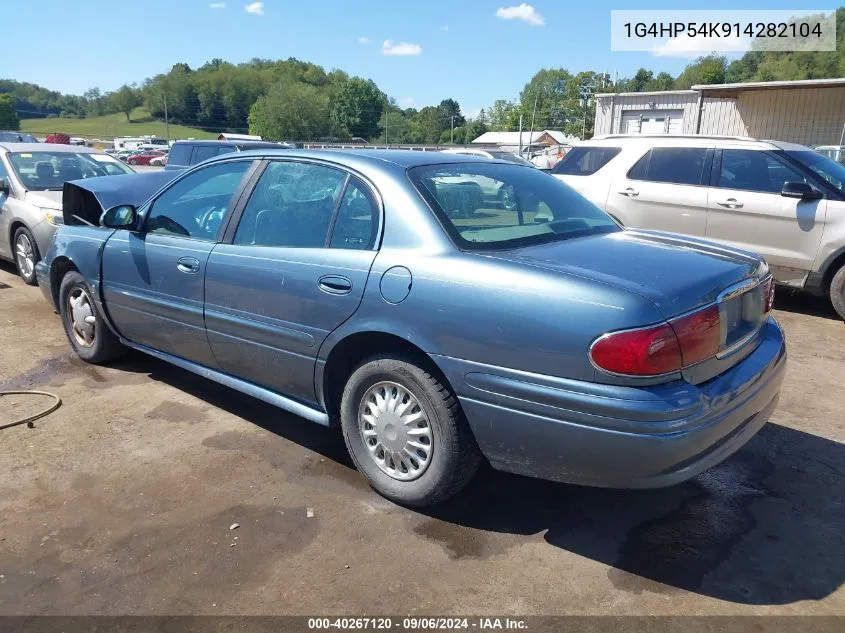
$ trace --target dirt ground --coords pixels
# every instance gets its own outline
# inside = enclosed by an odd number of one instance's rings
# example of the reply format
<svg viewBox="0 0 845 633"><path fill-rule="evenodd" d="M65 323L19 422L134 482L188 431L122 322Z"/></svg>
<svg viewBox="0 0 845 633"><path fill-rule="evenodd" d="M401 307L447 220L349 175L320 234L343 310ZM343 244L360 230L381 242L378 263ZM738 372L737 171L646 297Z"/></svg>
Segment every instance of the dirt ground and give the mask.
<svg viewBox="0 0 845 633"><path fill-rule="evenodd" d="M73 358L58 319L36 288L24 286L8 266L0 264L0 389L42 389L60 394L64 406L32 427L20 426L0 431L0 614L514 614L845 614L845 397L845 327L822 301L779 293L777 314L788 335L790 362L781 400L770 424L735 457L698 478L669 489L636 492L587 489L483 471L466 492L444 506L421 514L398 507L375 495L352 468L338 434L140 354L111 367L91 367ZM0 397L0 424L49 404L47 399Z"/></svg>

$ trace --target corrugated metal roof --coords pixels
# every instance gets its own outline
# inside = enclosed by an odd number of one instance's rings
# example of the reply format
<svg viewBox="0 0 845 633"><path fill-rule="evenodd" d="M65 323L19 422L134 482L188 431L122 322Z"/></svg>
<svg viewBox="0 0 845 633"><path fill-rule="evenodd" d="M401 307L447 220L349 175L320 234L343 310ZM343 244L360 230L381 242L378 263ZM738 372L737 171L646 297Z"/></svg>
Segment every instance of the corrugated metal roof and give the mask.
<svg viewBox="0 0 845 633"><path fill-rule="evenodd" d="M640 96L654 96L677 95L685 95L696 94L698 90L672 90L668 91L636 92L610 93L605 93L595 94L593 97L599 99L613 97Z"/></svg>
<svg viewBox="0 0 845 633"><path fill-rule="evenodd" d="M723 84L705 84L692 86L692 89L703 92L711 92L715 91L728 92L737 92L753 90L808 88L830 87L845 86L845 78L834 78L830 79L818 79L802 80L780 81L735 83Z"/></svg>

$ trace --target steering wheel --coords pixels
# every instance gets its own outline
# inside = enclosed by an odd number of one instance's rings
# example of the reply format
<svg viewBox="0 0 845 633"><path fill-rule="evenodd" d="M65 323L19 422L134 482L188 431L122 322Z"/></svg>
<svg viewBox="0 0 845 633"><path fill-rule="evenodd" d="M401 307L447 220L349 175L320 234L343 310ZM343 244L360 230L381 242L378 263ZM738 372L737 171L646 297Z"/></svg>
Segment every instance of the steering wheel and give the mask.
<svg viewBox="0 0 845 633"><path fill-rule="evenodd" d="M199 228L204 233L206 237L211 237L216 234L225 212L225 208L219 207L213 205L205 210L198 221Z"/></svg>

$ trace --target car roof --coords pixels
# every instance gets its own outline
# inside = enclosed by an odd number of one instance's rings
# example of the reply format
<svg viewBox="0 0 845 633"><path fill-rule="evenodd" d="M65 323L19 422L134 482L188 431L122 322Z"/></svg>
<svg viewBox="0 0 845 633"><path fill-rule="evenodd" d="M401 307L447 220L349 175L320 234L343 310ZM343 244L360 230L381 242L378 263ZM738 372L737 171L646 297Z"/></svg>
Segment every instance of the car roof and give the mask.
<svg viewBox="0 0 845 633"><path fill-rule="evenodd" d="M759 149L778 149L786 151L798 151L810 149L806 146L783 141L756 139L749 137L722 135L685 135L663 134L609 134L596 136L592 139L576 143L575 147L581 146L632 145L640 144L656 146L693 146L705 141L727 142L740 146L745 145Z"/></svg>
<svg viewBox="0 0 845 633"><path fill-rule="evenodd" d="M72 145L45 143L0 143L0 148L10 152L42 152L46 151L59 153L63 152L72 153L103 153L99 150L79 145Z"/></svg>
<svg viewBox="0 0 845 633"><path fill-rule="evenodd" d="M284 147L284 145L271 141L239 140L198 139L196 140L179 140L174 142L174 145L181 144L214 145L245 147Z"/></svg>
<svg viewBox="0 0 845 633"><path fill-rule="evenodd" d="M286 149L272 150L254 150L241 153L240 157L253 155L253 156L310 158L319 159L349 165L354 163L365 164L376 167L390 165L406 168L436 164L494 162L512 165L517 164L507 161L485 158L480 161L477 155L450 153L438 151L346 149L306 149L302 150ZM225 159L228 155L223 155L210 160Z"/></svg>

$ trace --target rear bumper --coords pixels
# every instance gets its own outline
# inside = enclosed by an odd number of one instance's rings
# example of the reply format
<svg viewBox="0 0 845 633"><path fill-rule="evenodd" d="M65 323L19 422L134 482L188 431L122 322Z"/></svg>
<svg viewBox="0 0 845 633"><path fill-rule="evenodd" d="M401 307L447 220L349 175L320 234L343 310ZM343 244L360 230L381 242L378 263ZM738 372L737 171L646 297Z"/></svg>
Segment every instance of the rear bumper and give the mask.
<svg viewBox="0 0 845 633"><path fill-rule="evenodd" d="M786 349L782 330L773 318L769 318L761 333L761 340L756 350L726 372L702 384L693 385L683 381L642 388L610 386L513 371L444 357L434 357L455 388L480 448L495 468L529 476L586 485L626 488L664 487L688 479L724 460L753 437L761 429L776 406L786 366Z"/></svg>

